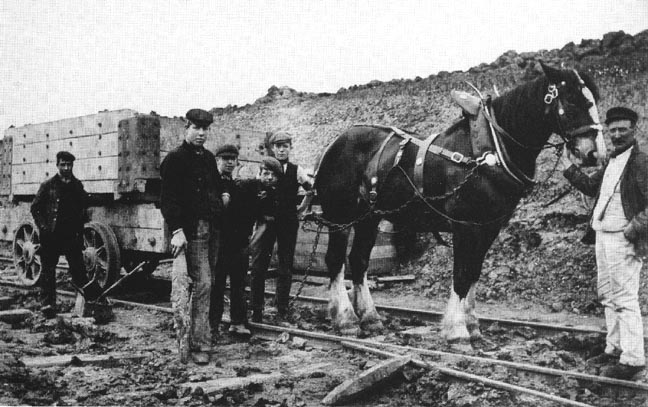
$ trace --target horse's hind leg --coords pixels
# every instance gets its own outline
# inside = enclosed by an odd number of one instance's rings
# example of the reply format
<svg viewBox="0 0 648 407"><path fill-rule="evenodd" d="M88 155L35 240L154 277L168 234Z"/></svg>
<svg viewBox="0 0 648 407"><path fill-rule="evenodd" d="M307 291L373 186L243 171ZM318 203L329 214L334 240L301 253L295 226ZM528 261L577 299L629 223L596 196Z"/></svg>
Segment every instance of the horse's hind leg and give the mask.
<svg viewBox="0 0 648 407"><path fill-rule="evenodd" d="M355 313L344 283L344 269L343 267L346 256L346 250L348 242L349 229L329 233L328 247L325 259L331 280L329 290L329 299L328 308L332 323L334 329L344 335L356 335L359 331L359 320Z"/></svg>
<svg viewBox="0 0 648 407"><path fill-rule="evenodd" d="M355 233L352 249L349 256L349 262L352 274L353 284L353 290L351 294L351 299L356 313L360 318L360 324L363 330L376 331L383 329L381 318L377 312L367 284L367 271L371 252L374 245L378 232L377 228L379 219L360 222L354 227Z"/></svg>

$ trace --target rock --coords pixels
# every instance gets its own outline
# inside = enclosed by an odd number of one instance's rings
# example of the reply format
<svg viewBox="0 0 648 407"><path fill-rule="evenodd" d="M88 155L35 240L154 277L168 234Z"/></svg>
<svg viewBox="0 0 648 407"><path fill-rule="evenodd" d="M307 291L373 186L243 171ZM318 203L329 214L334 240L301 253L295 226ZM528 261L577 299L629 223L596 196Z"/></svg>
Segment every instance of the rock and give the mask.
<svg viewBox="0 0 648 407"><path fill-rule="evenodd" d="M560 302L555 302L551 304L551 310L554 312L560 312L564 309L564 305Z"/></svg>
<svg viewBox="0 0 648 407"><path fill-rule="evenodd" d="M291 347L298 349L304 349L306 345L307 342L308 341L300 337L295 336L292 339Z"/></svg>

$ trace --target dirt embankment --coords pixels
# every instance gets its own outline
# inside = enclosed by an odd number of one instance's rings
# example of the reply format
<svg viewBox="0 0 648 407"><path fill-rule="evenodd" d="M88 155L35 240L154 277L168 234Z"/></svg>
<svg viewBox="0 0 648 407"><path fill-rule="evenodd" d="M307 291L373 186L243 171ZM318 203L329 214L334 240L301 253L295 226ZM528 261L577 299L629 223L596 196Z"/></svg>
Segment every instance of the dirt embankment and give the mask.
<svg viewBox="0 0 648 407"><path fill-rule="evenodd" d="M318 153L344 129L356 123L371 123L394 126L425 134L442 131L460 117L460 109L450 101L449 92L453 89L469 90L465 80L488 93L494 94L494 87L504 92L540 74L539 59L552 66L573 67L592 76L600 89L599 113L603 116L609 107L624 104L638 111L642 118L639 123L639 142L645 151L648 147L648 29L633 36L620 31L608 33L601 39L582 40L579 44L570 43L559 49L525 52L507 51L491 63L484 63L465 72L443 72L423 78L397 79L386 82L376 81L341 89L333 94L316 94L300 92L286 87L271 86L267 94L251 105L214 108L216 126L267 131L286 130L294 135L295 162L312 168ZM556 157L551 151L544 151L538 159L537 179L541 181L532 194L523 200L509 226L502 231L485 261L479 297L486 301L527 301L547 307L548 311L571 311L579 313L601 313L595 301L595 271L593 248L579 242L587 220L587 208L581 196L574 191L558 202L547 207L542 205L570 187L559 172L555 171ZM437 251L426 236L419 236L420 244L428 249L423 257L402 268L402 272L415 273L421 277L416 289L434 297L447 295L452 265L450 252L443 249ZM641 303L644 311L648 310L648 287L642 278Z"/></svg>

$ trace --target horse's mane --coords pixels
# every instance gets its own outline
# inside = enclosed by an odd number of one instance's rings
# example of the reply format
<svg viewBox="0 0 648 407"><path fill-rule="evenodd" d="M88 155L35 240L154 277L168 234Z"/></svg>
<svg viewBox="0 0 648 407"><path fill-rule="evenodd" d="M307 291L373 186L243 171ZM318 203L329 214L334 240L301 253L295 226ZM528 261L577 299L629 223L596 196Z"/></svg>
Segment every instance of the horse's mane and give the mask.
<svg viewBox="0 0 648 407"><path fill-rule="evenodd" d="M493 100L493 105L496 111L497 119L500 125L504 128L510 131L514 128L516 133L528 135L536 134L547 130L529 126L533 123L537 126L538 121L537 118L538 112L544 111L544 96L549 82L546 76L542 75L507 92Z"/></svg>

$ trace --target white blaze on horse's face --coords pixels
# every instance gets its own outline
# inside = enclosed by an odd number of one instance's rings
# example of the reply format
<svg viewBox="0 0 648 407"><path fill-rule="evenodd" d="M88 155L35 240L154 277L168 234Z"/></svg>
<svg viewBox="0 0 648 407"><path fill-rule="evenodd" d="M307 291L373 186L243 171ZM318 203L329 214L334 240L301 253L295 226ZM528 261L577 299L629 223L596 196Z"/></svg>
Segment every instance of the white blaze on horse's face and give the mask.
<svg viewBox="0 0 648 407"><path fill-rule="evenodd" d="M595 141L597 153L597 160L600 165L606 159L607 151L600 120L595 98L593 94L582 79L576 70L573 70L582 86L582 92L584 97L591 104L588 112L594 124L592 128L597 130L597 135Z"/></svg>

